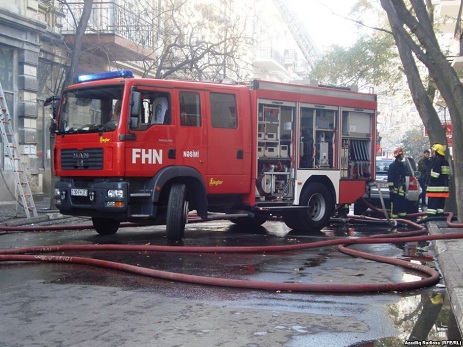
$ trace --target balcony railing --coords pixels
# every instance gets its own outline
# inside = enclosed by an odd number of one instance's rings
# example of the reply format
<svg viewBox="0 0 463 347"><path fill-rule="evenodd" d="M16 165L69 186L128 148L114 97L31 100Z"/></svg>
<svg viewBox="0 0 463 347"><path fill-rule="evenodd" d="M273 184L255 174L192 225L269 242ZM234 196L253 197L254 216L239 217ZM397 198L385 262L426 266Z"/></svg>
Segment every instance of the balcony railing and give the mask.
<svg viewBox="0 0 463 347"><path fill-rule="evenodd" d="M129 4L121 6L112 1L106 2L93 2L92 11L86 30L86 34L111 34L116 35L131 41L146 48L154 48L154 43L153 26L151 22L142 18L142 14L134 12L128 8ZM62 11L64 14L62 34L67 35L75 34L79 19L81 17L84 5L83 2L69 2L63 3Z"/></svg>

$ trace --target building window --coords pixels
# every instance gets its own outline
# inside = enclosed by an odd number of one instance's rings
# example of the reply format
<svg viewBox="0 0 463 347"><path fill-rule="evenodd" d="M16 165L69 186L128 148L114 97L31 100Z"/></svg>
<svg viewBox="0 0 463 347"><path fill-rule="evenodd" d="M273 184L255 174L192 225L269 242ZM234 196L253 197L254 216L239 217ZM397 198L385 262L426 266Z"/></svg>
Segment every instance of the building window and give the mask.
<svg viewBox="0 0 463 347"><path fill-rule="evenodd" d="M11 126L14 130L14 91L14 49L4 45L0 45L0 81L3 91L5 99L12 122ZM0 148L0 152L1 158L0 164L4 170L12 169L13 167L12 160L5 157L8 149L3 144ZM0 137L0 143L4 142Z"/></svg>
<svg viewBox="0 0 463 347"><path fill-rule="evenodd" d="M13 49L5 46L0 45L0 82L4 90L13 91L13 80L14 67L13 63L14 51Z"/></svg>

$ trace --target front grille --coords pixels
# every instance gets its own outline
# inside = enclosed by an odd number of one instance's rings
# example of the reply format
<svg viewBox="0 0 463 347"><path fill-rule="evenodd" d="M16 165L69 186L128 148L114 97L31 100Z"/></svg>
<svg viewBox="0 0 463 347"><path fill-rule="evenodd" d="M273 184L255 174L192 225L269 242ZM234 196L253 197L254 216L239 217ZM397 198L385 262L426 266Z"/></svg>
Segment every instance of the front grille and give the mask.
<svg viewBox="0 0 463 347"><path fill-rule="evenodd" d="M102 170L104 161L103 150L102 148L88 148L83 150L71 149L65 149L61 150L61 170Z"/></svg>

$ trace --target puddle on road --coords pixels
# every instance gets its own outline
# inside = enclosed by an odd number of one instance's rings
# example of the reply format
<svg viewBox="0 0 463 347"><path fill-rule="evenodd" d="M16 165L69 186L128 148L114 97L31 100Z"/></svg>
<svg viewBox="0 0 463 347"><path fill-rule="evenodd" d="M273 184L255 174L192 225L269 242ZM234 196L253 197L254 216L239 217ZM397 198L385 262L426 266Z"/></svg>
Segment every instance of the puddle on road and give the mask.
<svg viewBox="0 0 463 347"><path fill-rule="evenodd" d="M405 296L397 303L388 307L388 315L399 333L397 336L384 338L372 341L366 341L349 346L351 347L362 347L385 346L392 347L407 346L428 346L433 345L462 346L462 341L461 336L445 289L434 289L420 295Z"/></svg>
<svg viewBox="0 0 463 347"><path fill-rule="evenodd" d="M395 304L388 306L388 316L399 333L398 336L384 338L372 341L367 341L349 346L349 347L398 346L428 346L432 345L463 346L462 338L452 308L447 290L443 284L437 284L436 286L428 289L421 290L420 294L404 293L403 297ZM435 268L432 246L429 241L396 244L403 252L403 257L413 262ZM405 281L417 280L419 277L405 270L401 280Z"/></svg>

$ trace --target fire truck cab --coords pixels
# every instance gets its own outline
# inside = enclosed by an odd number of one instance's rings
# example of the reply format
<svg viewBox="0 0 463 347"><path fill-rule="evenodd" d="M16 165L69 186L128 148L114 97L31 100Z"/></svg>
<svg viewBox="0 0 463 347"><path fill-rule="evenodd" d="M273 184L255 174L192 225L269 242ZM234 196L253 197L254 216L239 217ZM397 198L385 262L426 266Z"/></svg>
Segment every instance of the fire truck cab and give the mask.
<svg viewBox="0 0 463 347"><path fill-rule="evenodd" d="M91 217L96 231L101 234L116 234L121 222L128 221L143 224L166 224L167 236L172 239L182 239L189 212L194 210L201 219L227 218L235 223L250 227L262 224L270 217L281 217L290 228L310 232L317 232L327 225L336 207L352 203L364 194L367 181L374 179L376 119L376 95L337 88L279 83L256 80L246 84L230 84L178 81L133 78L131 71L124 70L100 74L80 76L75 84L65 89L61 95L53 153L54 172L59 178L55 185L55 205L64 214Z"/></svg>

